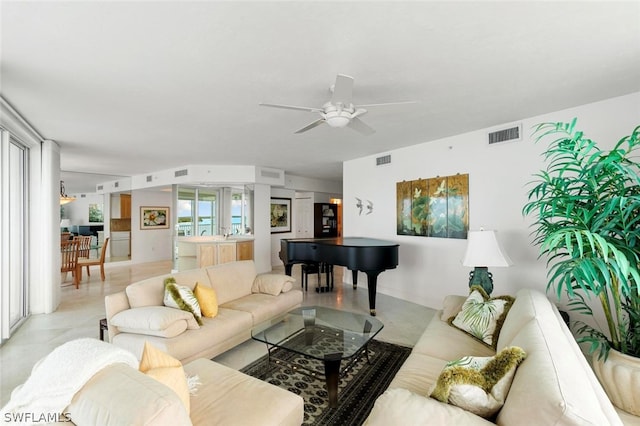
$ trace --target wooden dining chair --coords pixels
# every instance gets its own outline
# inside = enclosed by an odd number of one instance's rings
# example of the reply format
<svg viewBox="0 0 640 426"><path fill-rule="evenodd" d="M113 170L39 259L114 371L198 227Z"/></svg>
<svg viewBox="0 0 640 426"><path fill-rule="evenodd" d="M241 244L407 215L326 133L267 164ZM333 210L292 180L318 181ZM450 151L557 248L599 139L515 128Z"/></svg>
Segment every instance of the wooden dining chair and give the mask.
<svg viewBox="0 0 640 426"><path fill-rule="evenodd" d="M80 240L75 239L73 240L61 241L61 256L62 260L61 265L61 273L65 273L71 272L72 274L75 286L78 288L79 281L77 271L77 265L80 241Z"/></svg>
<svg viewBox="0 0 640 426"><path fill-rule="evenodd" d="M108 243L110 238L106 238L103 245L101 249L100 257L92 259L88 257L90 256L78 258L76 270L76 276L79 282L82 278L82 268L86 266L87 270L87 275L90 276L90 271L89 266L100 265L101 280L104 281L105 279L104 264Z"/></svg>
<svg viewBox="0 0 640 426"><path fill-rule="evenodd" d="M93 236L77 236L73 238L80 241L78 251L78 259L85 258L89 258L90 256L91 244ZM87 265L87 272L89 275L89 268Z"/></svg>

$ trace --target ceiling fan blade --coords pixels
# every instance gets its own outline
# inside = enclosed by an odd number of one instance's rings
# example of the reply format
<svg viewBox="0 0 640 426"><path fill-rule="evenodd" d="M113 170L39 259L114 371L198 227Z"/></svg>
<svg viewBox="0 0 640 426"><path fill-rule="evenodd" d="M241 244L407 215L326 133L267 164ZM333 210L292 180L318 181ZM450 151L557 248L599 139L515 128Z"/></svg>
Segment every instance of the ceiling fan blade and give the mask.
<svg viewBox="0 0 640 426"><path fill-rule="evenodd" d="M279 104L259 103L260 106L272 107L277 108L285 109L298 110L310 112L321 112L324 110L317 108L305 107L299 106L283 105Z"/></svg>
<svg viewBox="0 0 640 426"><path fill-rule="evenodd" d="M375 130L358 118L354 118L349 122L348 126L352 129L365 136L368 136L376 132L375 131Z"/></svg>
<svg viewBox="0 0 640 426"><path fill-rule="evenodd" d="M353 77L341 74L338 74L336 78L335 84L333 89L333 93L331 101L334 104L341 103L348 106L352 103L352 96L354 81Z"/></svg>
<svg viewBox="0 0 640 426"><path fill-rule="evenodd" d="M324 118L321 118L317 120L300 129L295 132L293 132L297 134L305 132L315 127L316 127L325 122Z"/></svg>
<svg viewBox="0 0 640 426"><path fill-rule="evenodd" d="M362 108L359 108L353 113L352 118L352 119L358 117L359 117L367 113L368 112L367 110Z"/></svg>
<svg viewBox="0 0 640 426"><path fill-rule="evenodd" d="M369 104L357 105L358 108L378 107L391 106L399 105L412 104L419 103L419 101L403 101L399 102L380 103L376 104Z"/></svg>

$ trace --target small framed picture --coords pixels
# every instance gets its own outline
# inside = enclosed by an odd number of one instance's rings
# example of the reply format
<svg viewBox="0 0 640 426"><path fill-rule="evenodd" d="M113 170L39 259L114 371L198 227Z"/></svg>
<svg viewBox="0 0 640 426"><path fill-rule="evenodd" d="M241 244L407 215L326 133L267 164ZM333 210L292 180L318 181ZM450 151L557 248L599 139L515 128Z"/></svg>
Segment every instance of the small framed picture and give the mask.
<svg viewBox="0 0 640 426"><path fill-rule="evenodd" d="M144 230L157 229L168 229L170 225L169 215L170 207L141 206L140 209L140 229Z"/></svg>
<svg viewBox="0 0 640 426"><path fill-rule="evenodd" d="M282 233L291 232L291 198L271 198L270 211L271 233Z"/></svg>

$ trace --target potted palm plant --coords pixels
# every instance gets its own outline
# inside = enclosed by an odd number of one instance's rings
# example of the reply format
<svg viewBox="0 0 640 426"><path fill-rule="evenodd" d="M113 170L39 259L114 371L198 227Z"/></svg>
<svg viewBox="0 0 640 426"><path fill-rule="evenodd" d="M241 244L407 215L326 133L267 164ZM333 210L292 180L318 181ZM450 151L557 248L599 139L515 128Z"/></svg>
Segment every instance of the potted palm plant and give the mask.
<svg viewBox="0 0 640 426"><path fill-rule="evenodd" d="M632 385L623 383L617 375L615 385L626 389L622 393L610 388L607 382L608 368L620 360L638 364L635 374L640 378L640 165L640 125L629 135L624 137L609 151L600 150L597 143L587 138L578 130L575 119L569 123L542 123L535 127L534 134L536 141L553 137L543 154L548 166L536 174L522 214L534 216L533 231L534 243L540 247L540 255L547 258L549 267L547 291L553 288L559 299L566 292L570 309L591 317L590 324L578 321L573 324L580 343L588 344L589 353L594 354L594 369L613 403L624 410L640 416L640 407L634 407L629 396ZM598 319L603 317L607 325L598 326Z"/></svg>

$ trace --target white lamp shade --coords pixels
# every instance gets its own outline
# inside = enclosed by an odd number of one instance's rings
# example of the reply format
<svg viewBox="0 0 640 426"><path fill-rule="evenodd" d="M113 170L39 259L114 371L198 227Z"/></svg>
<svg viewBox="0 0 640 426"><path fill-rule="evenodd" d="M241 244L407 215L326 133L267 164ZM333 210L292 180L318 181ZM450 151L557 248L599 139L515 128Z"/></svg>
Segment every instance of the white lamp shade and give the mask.
<svg viewBox="0 0 640 426"><path fill-rule="evenodd" d="M478 231L469 231L467 237L468 242L466 252L462 262L464 266L473 267L507 267L513 264L513 263L500 244L497 238L497 231L489 230L480 230Z"/></svg>
<svg viewBox="0 0 640 426"><path fill-rule="evenodd" d="M70 219L62 219L60 223L60 228L69 228L71 226Z"/></svg>

